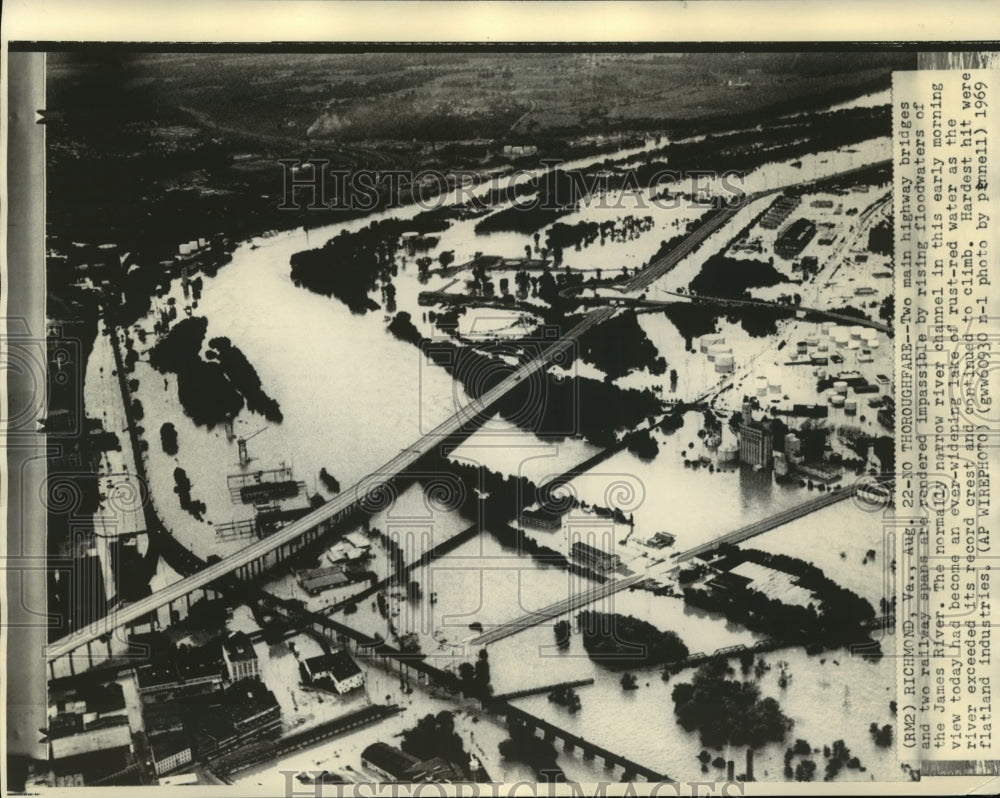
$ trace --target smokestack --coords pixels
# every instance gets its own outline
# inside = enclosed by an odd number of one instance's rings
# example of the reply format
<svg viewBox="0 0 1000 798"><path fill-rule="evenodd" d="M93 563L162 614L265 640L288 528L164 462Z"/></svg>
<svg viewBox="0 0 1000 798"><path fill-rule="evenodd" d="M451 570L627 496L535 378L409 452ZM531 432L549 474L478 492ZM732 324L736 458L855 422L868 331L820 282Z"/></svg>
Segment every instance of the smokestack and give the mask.
<svg viewBox="0 0 1000 798"><path fill-rule="evenodd" d="M754 752L752 748L748 748L746 752L746 782L754 781Z"/></svg>

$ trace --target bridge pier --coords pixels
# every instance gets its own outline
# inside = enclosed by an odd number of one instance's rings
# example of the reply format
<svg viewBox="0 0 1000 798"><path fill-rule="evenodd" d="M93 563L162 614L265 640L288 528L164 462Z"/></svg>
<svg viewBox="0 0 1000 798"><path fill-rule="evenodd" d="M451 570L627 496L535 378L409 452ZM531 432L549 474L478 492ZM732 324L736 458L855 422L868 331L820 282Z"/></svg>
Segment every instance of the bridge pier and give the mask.
<svg viewBox="0 0 1000 798"><path fill-rule="evenodd" d="M592 761L595 757L595 752L591 749L588 748L583 750L583 757L585 761Z"/></svg>
<svg viewBox="0 0 1000 798"><path fill-rule="evenodd" d="M626 769L623 774L622 779L623 782L631 782L635 781L636 776L635 772Z"/></svg>
<svg viewBox="0 0 1000 798"><path fill-rule="evenodd" d="M616 763L614 759L610 757L606 757L604 760L605 764L605 769L610 770L614 768Z"/></svg>
<svg viewBox="0 0 1000 798"><path fill-rule="evenodd" d="M555 739L555 732L551 729L546 729L544 732L544 738L545 742L552 743Z"/></svg>
<svg viewBox="0 0 1000 798"><path fill-rule="evenodd" d="M569 739L564 739L564 751L571 752L575 750L575 745L573 741Z"/></svg>

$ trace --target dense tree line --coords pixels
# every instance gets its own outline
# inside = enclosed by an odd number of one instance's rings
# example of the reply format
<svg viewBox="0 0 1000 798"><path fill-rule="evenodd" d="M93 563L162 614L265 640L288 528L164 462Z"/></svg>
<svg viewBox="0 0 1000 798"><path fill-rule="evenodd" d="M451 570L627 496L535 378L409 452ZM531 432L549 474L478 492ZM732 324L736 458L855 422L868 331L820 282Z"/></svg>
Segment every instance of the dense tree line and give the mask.
<svg viewBox="0 0 1000 798"><path fill-rule="evenodd" d="M326 296L336 297L354 313L361 314L379 307L368 295L376 289L380 279L388 284L397 267L395 263L400 234L411 230L422 234L446 230L449 224L446 213L440 209L420 214L410 220L390 219L375 221L358 231L343 230L320 248L302 251L291 255L291 278L296 285Z"/></svg>
<svg viewBox="0 0 1000 798"><path fill-rule="evenodd" d="M264 392L259 376L244 354L225 337L218 337L210 340L209 345L214 349L208 353L208 358L213 359L213 350L228 379L244 397L247 409L264 416L267 420L279 424L283 418L279 404Z"/></svg>
<svg viewBox="0 0 1000 798"><path fill-rule="evenodd" d="M880 656L880 650L861 626L875 618L875 610L868 601L833 581L813 564L781 554L774 554L722 544L718 551L727 557L728 566L734 567L744 561L753 562L792 575L799 586L816 595L816 602L805 606L786 604L751 587L743 588L736 597L728 593L688 586L684 590L685 601L691 605L723 614L729 620L745 626L749 629L812 648L832 648L864 642L871 642L871 650L864 655L874 659Z"/></svg>
<svg viewBox="0 0 1000 798"><path fill-rule="evenodd" d="M320 472L319 476L322 483L326 489L333 493L339 493L341 488L339 481L323 467Z"/></svg>
<svg viewBox="0 0 1000 798"><path fill-rule="evenodd" d="M666 374L667 363L640 325L634 310L629 309L598 326L587 331L578 341L578 352L582 358L604 372L609 380L614 380L638 370L646 370L654 376Z"/></svg>
<svg viewBox="0 0 1000 798"><path fill-rule="evenodd" d="M701 295L737 299L745 297L749 288L771 286L788 281L786 277L776 270L773 265L763 261L747 259L735 259L718 253L709 257L702 266L701 270L690 283L690 290Z"/></svg>
<svg viewBox="0 0 1000 798"><path fill-rule="evenodd" d="M194 316L180 320L149 352L149 363L161 373L173 372L177 375L178 397L185 412L196 424L212 427L239 413L245 403L251 411L261 413L274 422L280 422L282 417L278 403L266 395L256 372L241 351L225 338L215 338L209 343L217 348L209 351L209 359L202 359L201 350L209 322L203 317Z"/></svg>
<svg viewBox="0 0 1000 798"><path fill-rule="evenodd" d="M632 428L644 419L657 414L662 408L661 400L652 392L622 389L601 381L577 376L560 380L547 371L523 381L500 400L495 409L501 416L519 427L547 439L560 440L577 431L596 446L609 446L615 443L619 432ZM460 347L452 342L424 339L405 312L400 312L390 324L388 329L397 337L420 347L431 360L444 368L461 384L470 397L479 398L512 374L513 367L469 347ZM532 385L535 380L543 380L541 385Z"/></svg>
<svg viewBox="0 0 1000 798"><path fill-rule="evenodd" d="M207 509L205 504L200 501L192 499L191 492L191 483L184 469L177 467L174 472L175 485L174 492L178 495L181 507L188 512L198 520L203 520L203 515Z"/></svg>
<svg viewBox="0 0 1000 798"><path fill-rule="evenodd" d="M660 665L685 659L688 655L688 648L674 632L661 630L650 624L632 616L587 610L578 614L577 619L585 650L592 659L607 666L627 668Z"/></svg>

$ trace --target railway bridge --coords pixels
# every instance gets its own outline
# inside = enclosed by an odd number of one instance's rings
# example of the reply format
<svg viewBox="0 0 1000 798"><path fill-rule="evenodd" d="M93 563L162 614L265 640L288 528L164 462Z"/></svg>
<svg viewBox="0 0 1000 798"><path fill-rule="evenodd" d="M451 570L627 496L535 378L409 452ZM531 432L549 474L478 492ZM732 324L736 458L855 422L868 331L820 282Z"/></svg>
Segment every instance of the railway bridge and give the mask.
<svg viewBox="0 0 1000 798"><path fill-rule="evenodd" d="M620 768L622 772L620 782L634 782L638 776L649 782L661 783L675 781L667 775L639 763L626 756L591 742L580 736L512 705L508 703L496 706L497 713L505 715L509 723L521 726L533 735L539 730L545 742L553 742L558 739L563 742L563 750L569 752L579 749L585 760L602 759L607 769Z"/></svg>

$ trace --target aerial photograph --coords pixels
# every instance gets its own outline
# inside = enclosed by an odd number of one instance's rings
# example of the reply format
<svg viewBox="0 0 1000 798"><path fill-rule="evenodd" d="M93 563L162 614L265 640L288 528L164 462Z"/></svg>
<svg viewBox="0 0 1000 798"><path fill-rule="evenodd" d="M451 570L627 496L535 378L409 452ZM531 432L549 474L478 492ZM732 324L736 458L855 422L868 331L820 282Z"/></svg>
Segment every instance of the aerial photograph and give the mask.
<svg viewBox="0 0 1000 798"><path fill-rule="evenodd" d="M46 407L38 422L50 453L40 494L47 510L47 704L26 787L227 785L279 795L320 795L357 783L908 782L920 776L898 753L895 635L895 546L889 533L895 452L892 72L916 68L916 53L872 46L847 50L362 46L315 52L224 47L137 49L93 45L45 54Z"/></svg>

